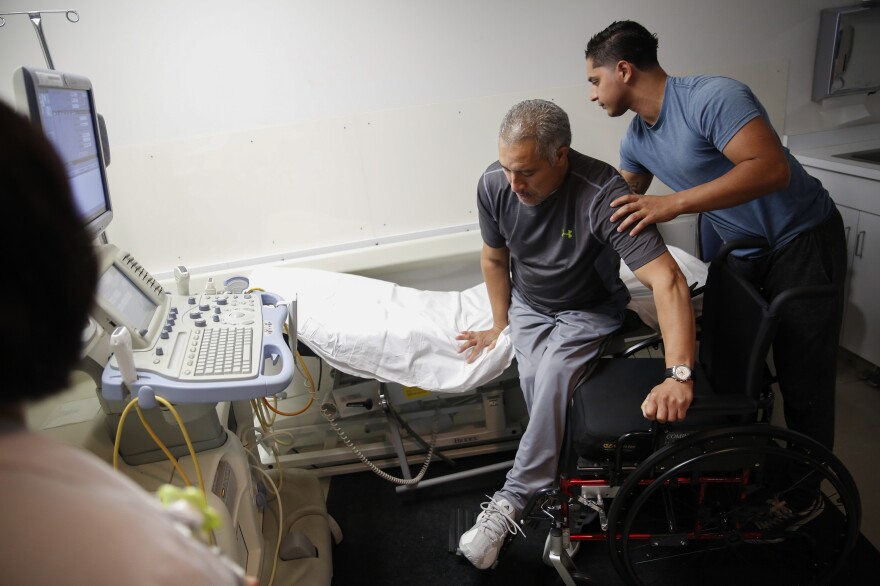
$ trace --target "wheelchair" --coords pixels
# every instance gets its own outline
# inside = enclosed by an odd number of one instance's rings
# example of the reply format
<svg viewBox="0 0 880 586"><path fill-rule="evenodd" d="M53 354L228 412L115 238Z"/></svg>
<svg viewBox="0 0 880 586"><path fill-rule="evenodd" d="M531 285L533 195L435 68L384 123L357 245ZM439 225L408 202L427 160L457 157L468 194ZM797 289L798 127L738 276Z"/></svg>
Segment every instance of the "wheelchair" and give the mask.
<svg viewBox="0 0 880 586"><path fill-rule="evenodd" d="M533 525L549 520L551 527L544 549L544 562L554 567L565 586L595 583L575 566L569 554L579 543L606 542L613 567L627 585L656 586L712 581L716 584L827 584L841 567L858 540L861 504L857 487L843 464L824 446L801 434L771 425L773 394L768 356L781 308L800 299L836 295L834 286L790 289L768 303L754 287L727 267L725 259L733 247L758 247L758 240L724 246L710 265L700 316L693 402L684 421L663 425L649 422L641 417L640 405L648 391L663 378L664 359L628 357L627 353L599 359L590 377L577 386L569 408L565 440L560 459L558 485L535 494L524 511L522 523ZM797 530L775 530L761 520L770 503L805 495L813 497L817 516Z"/></svg>

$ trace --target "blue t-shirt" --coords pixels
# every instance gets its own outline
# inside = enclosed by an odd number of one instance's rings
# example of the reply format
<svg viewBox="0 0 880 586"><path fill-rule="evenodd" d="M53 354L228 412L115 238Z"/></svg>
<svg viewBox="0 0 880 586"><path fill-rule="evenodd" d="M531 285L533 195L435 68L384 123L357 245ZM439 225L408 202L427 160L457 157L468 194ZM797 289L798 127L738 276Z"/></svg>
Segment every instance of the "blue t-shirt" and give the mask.
<svg viewBox="0 0 880 586"><path fill-rule="evenodd" d="M770 125L769 117L761 104L747 86L735 80L723 77L702 75L689 77L668 77L660 115L652 127L639 116L634 117L620 146L621 168L632 173L651 173L676 192L715 180L735 166L721 152L745 124L760 116ZM724 241L758 237L766 239L774 250L783 246L802 233L822 224L831 214L834 204L821 183L807 173L787 149L783 148L790 168L790 183L786 189L768 194L737 206L705 213Z"/></svg>
<svg viewBox="0 0 880 586"><path fill-rule="evenodd" d="M525 206L513 192L498 161L491 165L482 176L478 185L478 211L482 238L487 245L494 248L507 247L510 251L512 284L532 308L549 315L566 310L586 310L615 299L623 309L630 297L619 275L621 259L634 271L667 251L662 238L654 225L635 237L617 231L609 218L614 210L610 205L611 201L629 192L626 183L611 165L569 149L569 168L561 187L537 206Z"/></svg>

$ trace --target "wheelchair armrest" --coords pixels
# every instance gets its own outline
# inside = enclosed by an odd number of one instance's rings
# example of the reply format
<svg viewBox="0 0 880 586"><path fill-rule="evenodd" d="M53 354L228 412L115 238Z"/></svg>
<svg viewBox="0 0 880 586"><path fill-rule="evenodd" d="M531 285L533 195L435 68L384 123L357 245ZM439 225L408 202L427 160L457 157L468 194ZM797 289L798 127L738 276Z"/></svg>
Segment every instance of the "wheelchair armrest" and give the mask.
<svg viewBox="0 0 880 586"><path fill-rule="evenodd" d="M724 394L720 395L713 395L695 396L688 410L688 413L700 414L701 413L720 413L734 415L749 415L755 413L758 409L758 403L753 399L745 395L737 394Z"/></svg>
<svg viewBox="0 0 880 586"><path fill-rule="evenodd" d="M658 333L642 340L618 353L613 354L613 357L618 358L627 358L632 356L638 352L649 347L657 347L662 341L662 336Z"/></svg>

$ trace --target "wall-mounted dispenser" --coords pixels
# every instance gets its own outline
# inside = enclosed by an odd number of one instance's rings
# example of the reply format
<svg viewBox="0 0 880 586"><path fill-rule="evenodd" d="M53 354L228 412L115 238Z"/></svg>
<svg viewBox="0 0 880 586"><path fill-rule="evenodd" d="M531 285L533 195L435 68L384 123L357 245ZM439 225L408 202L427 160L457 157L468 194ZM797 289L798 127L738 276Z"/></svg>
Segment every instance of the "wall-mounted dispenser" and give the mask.
<svg viewBox="0 0 880 586"><path fill-rule="evenodd" d="M868 94L880 90L880 3L867 1L858 5L823 9L821 13L813 82L812 99L818 103L827 98L860 93Z"/></svg>

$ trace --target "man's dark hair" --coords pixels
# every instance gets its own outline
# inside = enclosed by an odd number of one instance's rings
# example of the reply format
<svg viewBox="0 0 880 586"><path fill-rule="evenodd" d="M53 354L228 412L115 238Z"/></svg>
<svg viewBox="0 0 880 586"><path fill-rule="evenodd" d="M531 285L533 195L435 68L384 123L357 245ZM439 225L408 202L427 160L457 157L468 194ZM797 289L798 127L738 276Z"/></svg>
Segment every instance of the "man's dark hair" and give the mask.
<svg viewBox="0 0 880 586"><path fill-rule="evenodd" d="M7 282L8 304L0 323L0 370L5 375L0 403L9 404L43 398L67 387L70 372L79 359L82 346L82 335L93 301L97 275L97 264L92 243L81 222L72 200L68 181L62 164L48 140L24 118L0 101L0 197L7 225L0 231L0 245Z"/></svg>
<svg viewBox="0 0 880 586"><path fill-rule="evenodd" d="M649 70L659 65L657 57L658 40L656 34L651 33L641 25L633 21L617 21L592 37L587 45L585 53L586 57L592 59L592 67L601 67L616 63L622 60L630 62L637 68L641 70Z"/></svg>

